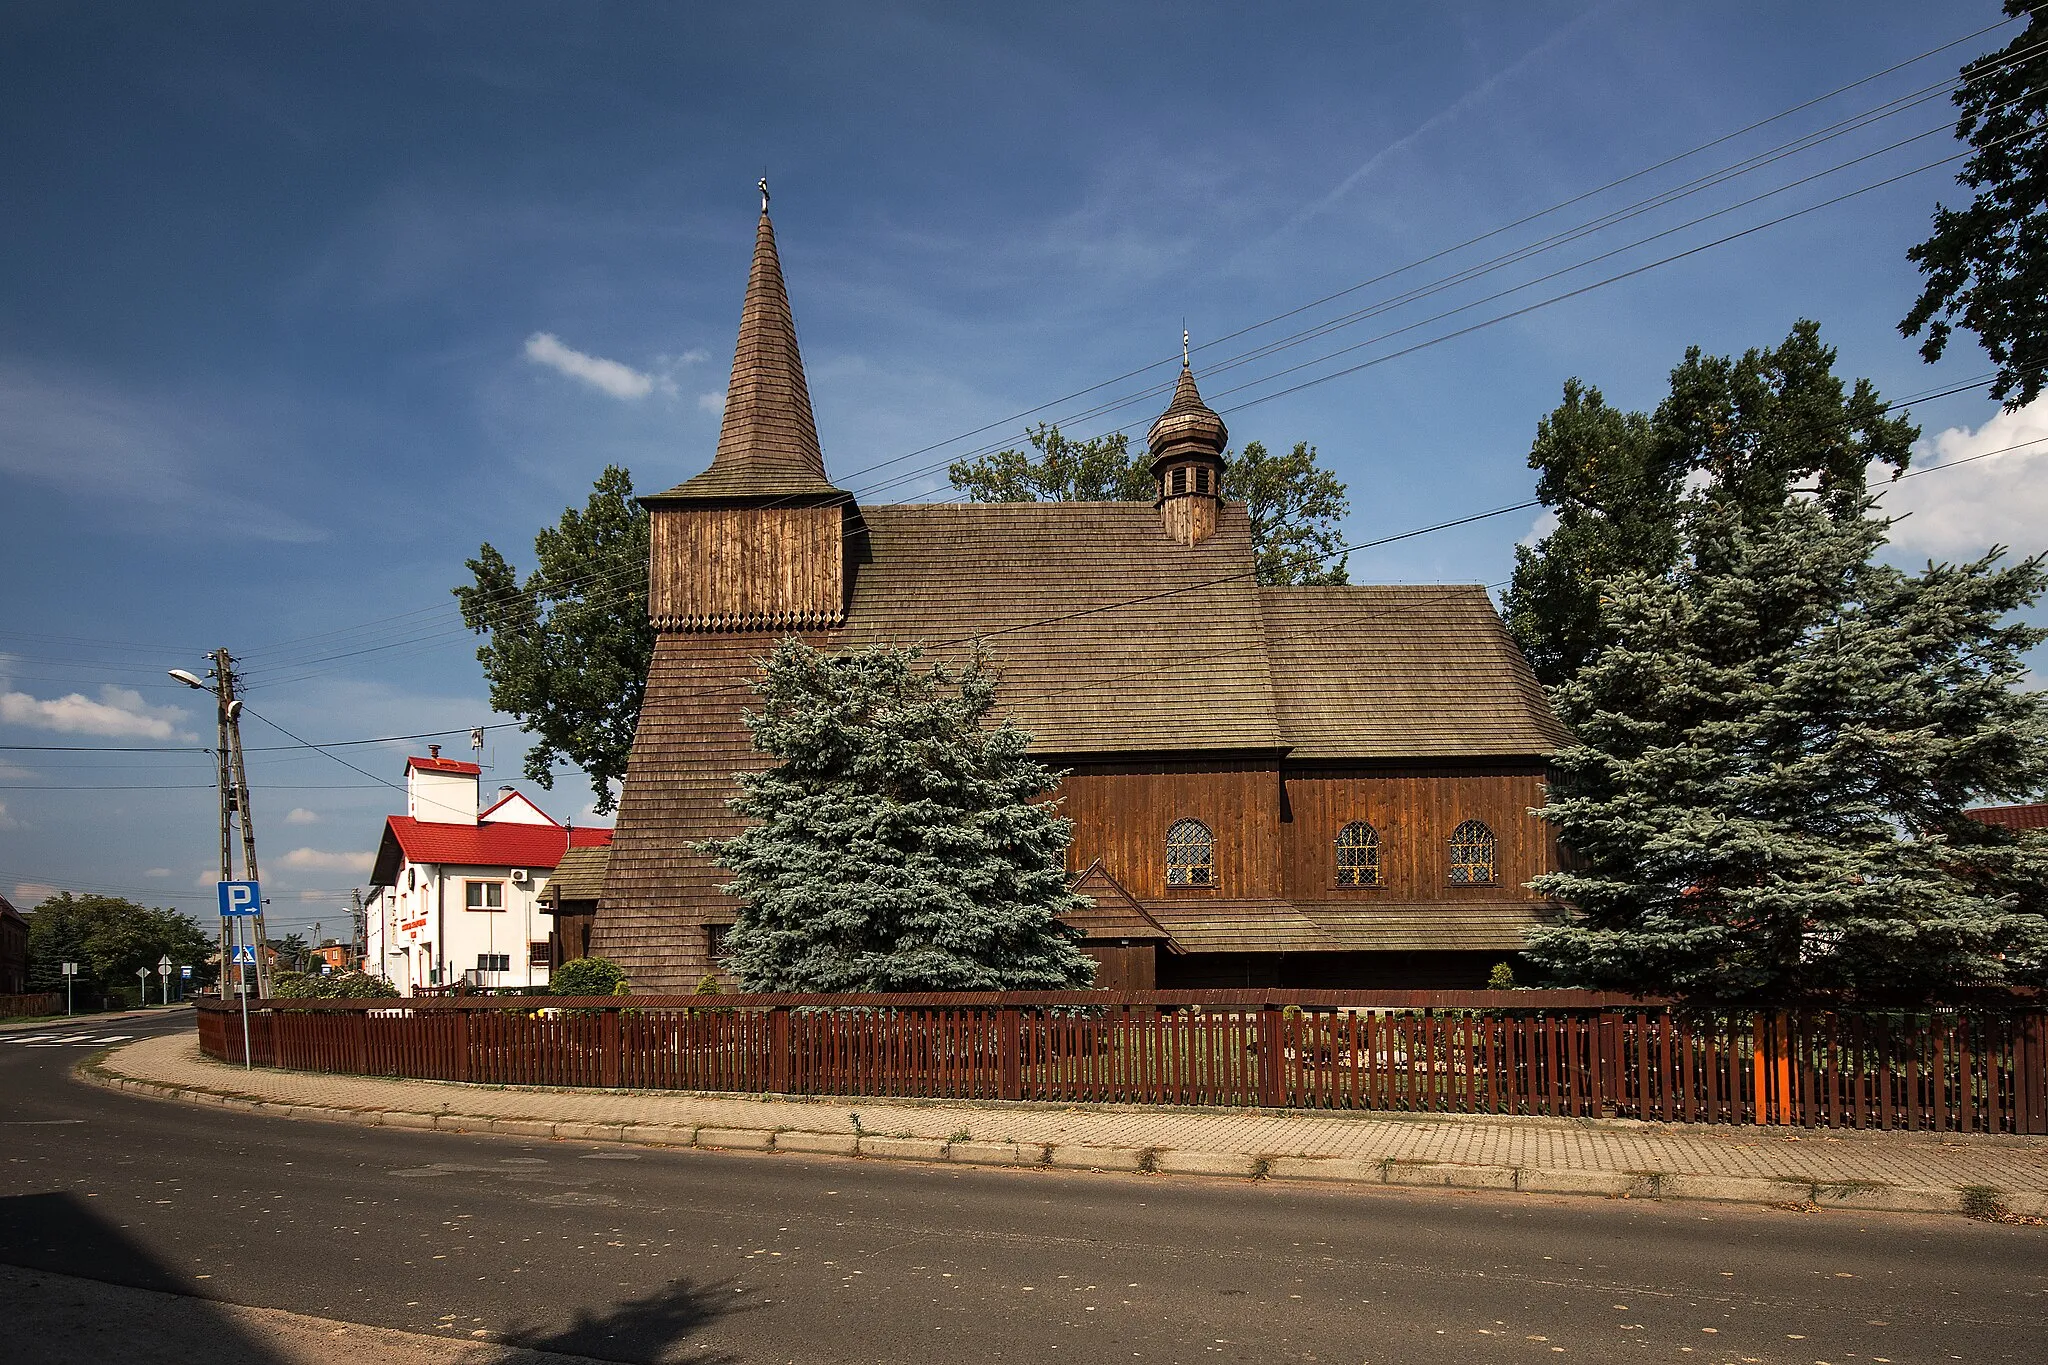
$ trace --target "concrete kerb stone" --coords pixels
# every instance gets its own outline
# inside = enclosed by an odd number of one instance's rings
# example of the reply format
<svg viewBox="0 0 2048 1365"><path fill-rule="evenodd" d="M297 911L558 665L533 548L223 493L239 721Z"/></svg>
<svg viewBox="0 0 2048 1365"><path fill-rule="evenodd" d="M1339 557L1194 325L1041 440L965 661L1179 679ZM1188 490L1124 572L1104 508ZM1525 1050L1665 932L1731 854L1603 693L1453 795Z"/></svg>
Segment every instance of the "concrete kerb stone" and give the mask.
<svg viewBox="0 0 2048 1365"><path fill-rule="evenodd" d="M123 1075L95 1058L77 1068L79 1077L104 1088L279 1117L418 1130L456 1131L620 1144L837 1156L990 1166L1047 1166L1061 1169L1428 1188L1461 1188L1617 1198L1661 1199L1905 1213L1958 1213L1965 1203L1960 1188L1906 1186L1864 1181L1818 1182L1803 1178L1541 1168L1424 1161L1189 1151L1167 1148L976 1141L789 1129L720 1128L620 1123L595 1123L293 1103ZM2048 1190L2004 1193L2001 1202L2015 1214L2038 1216L2048 1212Z"/></svg>

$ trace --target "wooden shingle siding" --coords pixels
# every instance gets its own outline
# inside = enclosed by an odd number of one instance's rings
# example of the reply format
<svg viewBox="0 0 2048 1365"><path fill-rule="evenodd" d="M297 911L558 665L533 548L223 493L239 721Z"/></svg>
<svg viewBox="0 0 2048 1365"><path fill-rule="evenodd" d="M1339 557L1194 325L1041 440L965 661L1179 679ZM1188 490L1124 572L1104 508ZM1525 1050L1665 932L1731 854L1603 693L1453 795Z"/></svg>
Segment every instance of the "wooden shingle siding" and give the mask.
<svg viewBox="0 0 2048 1365"><path fill-rule="evenodd" d="M775 507L722 506L676 507L655 504L650 515L649 612L658 630L726 630L821 629L840 623L844 613L844 516L841 506Z"/></svg>

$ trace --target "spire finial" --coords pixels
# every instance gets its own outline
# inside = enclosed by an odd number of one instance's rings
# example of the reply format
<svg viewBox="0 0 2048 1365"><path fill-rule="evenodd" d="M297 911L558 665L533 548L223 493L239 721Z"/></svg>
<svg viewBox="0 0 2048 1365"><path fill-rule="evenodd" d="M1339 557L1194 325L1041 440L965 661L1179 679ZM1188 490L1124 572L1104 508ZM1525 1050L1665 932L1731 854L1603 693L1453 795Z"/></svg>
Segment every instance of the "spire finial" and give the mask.
<svg viewBox="0 0 2048 1365"><path fill-rule="evenodd" d="M761 194L762 204L761 210L764 215L769 212L770 195L768 181L764 174L757 183Z"/></svg>
<svg viewBox="0 0 2048 1365"><path fill-rule="evenodd" d="M1190 335L1184 324L1183 333L1183 369L1190 368Z"/></svg>

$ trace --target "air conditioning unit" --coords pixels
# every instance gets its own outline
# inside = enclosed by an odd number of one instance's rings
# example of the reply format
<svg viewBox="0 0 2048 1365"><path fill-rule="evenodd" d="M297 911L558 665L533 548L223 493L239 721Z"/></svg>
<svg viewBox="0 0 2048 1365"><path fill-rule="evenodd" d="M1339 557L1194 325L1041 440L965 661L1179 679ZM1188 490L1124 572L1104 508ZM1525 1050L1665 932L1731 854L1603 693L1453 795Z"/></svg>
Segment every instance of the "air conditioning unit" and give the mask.
<svg viewBox="0 0 2048 1365"><path fill-rule="evenodd" d="M516 868L511 870L510 875L511 882L516 885L526 885L529 880L529 870Z"/></svg>

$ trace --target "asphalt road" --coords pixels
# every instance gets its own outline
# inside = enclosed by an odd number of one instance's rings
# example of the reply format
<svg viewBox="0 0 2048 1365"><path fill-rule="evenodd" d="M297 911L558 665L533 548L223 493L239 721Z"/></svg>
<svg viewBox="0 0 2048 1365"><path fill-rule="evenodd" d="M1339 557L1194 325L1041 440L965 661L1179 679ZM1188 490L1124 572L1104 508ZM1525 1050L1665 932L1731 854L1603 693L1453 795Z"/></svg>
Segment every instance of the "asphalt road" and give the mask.
<svg viewBox="0 0 2048 1365"><path fill-rule="evenodd" d="M1983 1225L1951 1217L1789 1212L1506 1195L1319 1190L1178 1178L930 1168L891 1163L620 1149L587 1144L345 1127L221 1112L88 1088L67 1074L92 1043L27 1046L0 1039L0 1263L406 1331L488 1339L619 1361L983 1362L988 1361L1310 1361L1373 1365L1461 1361L1863 1362L2048 1360L2048 1229ZM185 1016L105 1026L98 1034L190 1026Z"/></svg>

